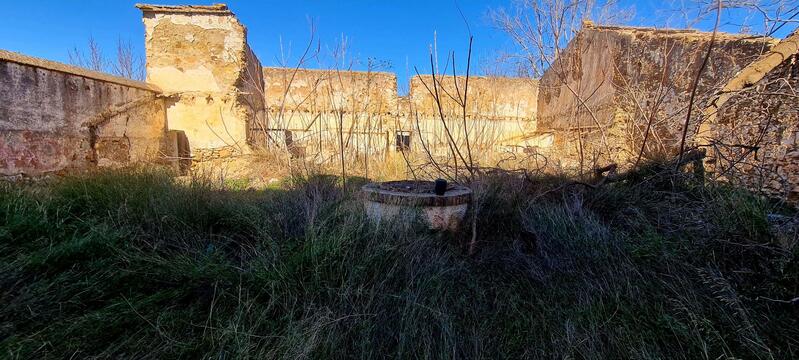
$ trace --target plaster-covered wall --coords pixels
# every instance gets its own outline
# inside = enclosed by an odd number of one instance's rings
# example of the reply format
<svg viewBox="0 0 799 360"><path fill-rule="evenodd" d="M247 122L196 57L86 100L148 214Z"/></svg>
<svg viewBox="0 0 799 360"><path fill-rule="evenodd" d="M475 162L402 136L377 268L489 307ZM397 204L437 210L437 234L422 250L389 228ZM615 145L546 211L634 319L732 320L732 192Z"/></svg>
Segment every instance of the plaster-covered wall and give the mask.
<svg viewBox="0 0 799 360"><path fill-rule="evenodd" d="M396 106L397 88L397 79L395 74L384 72L321 70L267 67L263 71L266 92L265 96L267 108L271 111L285 110L318 112L335 111L342 110L346 112L367 112L375 114L392 112Z"/></svg>
<svg viewBox="0 0 799 360"><path fill-rule="evenodd" d="M201 6L176 6L136 5L143 13L147 62L147 82L160 87L169 98L167 102L168 128L185 132L194 157L199 159L224 153L248 153L248 123L262 107L262 78L260 74L260 63L247 44L245 28L225 5Z"/></svg>
<svg viewBox="0 0 799 360"><path fill-rule="evenodd" d="M158 89L147 84L0 50L0 175L36 175L73 170L83 170L98 166L117 166L140 161L154 161L160 159L166 131L164 102L157 97Z"/></svg>
<svg viewBox="0 0 799 360"><path fill-rule="evenodd" d="M422 75L411 78L407 106L399 108L399 124L404 129L422 133L419 140L426 141L440 151L448 151L447 143L450 137L464 149L466 145L466 133L469 138L469 146L481 150L511 151L525 146L525 134L535 131L537 111L538 81L534 79L520 78L470 76L466 93L466 111L464 123L463 108L461 104L467 85L465 76L436 76L435 87L432 75ZM436 101L436 90L441 104L441 112ZM441 119L441 113L447 122L446 129Z"/></svg>
<svg viewBox="0 0 799 360"><path fill-rule="evenodd" d="M467 98L467 116L471 118L478 118L498 120L507 119L520 119L533 122L537 114L538 81L534 79L520 78L473 76L469 76ZM414 106L420 114L438 116L438 109L434 96L435 90L432 74L411 77L409 96ZM436 82L443 109L445 114L462 114L462 108L456 99L462 98L467 87L465 76L444 76L436 75Z"/></svg>
<svg viewBox="0 0 799 360"><path fill-rule="evenodd" d="M346 134L345 144L360 151L373 152L396 148L396 134L411 134L411 149L422 150L422 142L434 152L447 151L448 136L441 121L437 105L423 85L423 81L432 87L432 76L414 77L410 83L408 96L398 96L396 75L392 73L282 68L264 68L266 114L254 130L264 132L271 140L284 141L285 131L291 131L292 142L303 142L317 151L321 148L339 149L337 130L342 127ZM535 130L537 80L528 79L472 76L469 80L466 121L466 127L473 147L502 148L524 142L524 132ZM454 80L451 76L438 79L441 95L443 112L455 142L465 142L462 108L447 94L454 95L465 90L465 77L459 76Z"/></svg>
<svg viewBox="0 0 799 360"><path fill-rule="evenodd" d="M248 45L246 29L224 4L208 6L137 5L143 11L148 84L0 51L0 173L7 175L44 173L155 160L167 153L199 160L245 154L271 143L287 147L296 156L352 151L368 154L395 149L403 136L410 136L410 149L447 155L450 136L464 148L467 134L476 157L496 151L518 150L547 157L545 163L585 170L612 162L627 164L640 151L643 134L650 134L644 155L673 152L686 114L689 93L711 35L695 31L596 26L588 22L540 80L471 76L465 117L458 102L466 86L466 78L447 76L436 79L442 109L434 102L432 75L413 76L407 96L398 96L396 74L381 72L264 68ZM750 185L774 194L799 194L799 154L796 148L796 33L775 47L775 40L720 34L699 84L697 110L714 103L706 125L697 129L700 119L692 119L688 142L697 131L700 147L709 142L759 143L735 149L756 148L754 159L760 163L722 164L735 153L716 152L709 170L725 176L724 165ZM652 127L647 133L641 130L648 121ZM723 87L721 96L710 96Z"/></svg>
<svg viewBox="0 0 799 360"><path fill-rule="evenodd" d="M300 69L267 67L263 69L265 88L265 113L255 122L251 132L256 140L254 144L266 146L276 145L281 146L288 144L295 150L310 154L316 154L326 151L338 151L343 144L345 149L367 153L377 152L386 150L393 122L397 99L396 92L397 86L396 75L387 72ZM339 139L339 129L343 129L345 139Z"/></svg>

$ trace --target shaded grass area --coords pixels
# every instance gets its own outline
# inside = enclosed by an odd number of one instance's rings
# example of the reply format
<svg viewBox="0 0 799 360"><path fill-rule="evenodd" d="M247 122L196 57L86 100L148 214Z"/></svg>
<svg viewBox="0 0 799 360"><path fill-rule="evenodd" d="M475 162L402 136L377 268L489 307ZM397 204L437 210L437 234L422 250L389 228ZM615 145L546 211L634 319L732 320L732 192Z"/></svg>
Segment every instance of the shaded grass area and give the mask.
<svg viewBox="0 0 799 360"><path fill-rule="evenodd" d="M443 235L429 232L421 224L390 224L375 228L368 223L356 195L358 181L348 181L348 189L340 189L334 177L290 178L281 188L260 191L220 189L200 180L181 183L155 170L132 169L57 180L45 185L4 185L0 194L0 358L370 358L387 356L401 358L795 358L799 350L799 305L777 301L799 296L799 267L796 246L781 244L765 216L780 209L747 193L718 186L702 186L679 174L664 174L652 166L599 189L589 189L555 178L520 179L497 176L484 178L479 185L478 254L468 256L465 244L472 234Z"/></svg>

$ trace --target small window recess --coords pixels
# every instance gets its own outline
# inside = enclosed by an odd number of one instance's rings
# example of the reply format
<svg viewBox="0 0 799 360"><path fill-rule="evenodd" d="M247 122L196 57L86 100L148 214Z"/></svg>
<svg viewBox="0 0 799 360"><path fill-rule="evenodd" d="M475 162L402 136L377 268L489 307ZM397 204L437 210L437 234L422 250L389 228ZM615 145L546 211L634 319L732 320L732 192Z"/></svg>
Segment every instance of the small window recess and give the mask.
<svg viewBox="0 0 799 360"><path fill-rule="evenodd" d="M411 143L411 131L406 131L398 130L395 137L396 141L396 151L409 151Z"/></svg>

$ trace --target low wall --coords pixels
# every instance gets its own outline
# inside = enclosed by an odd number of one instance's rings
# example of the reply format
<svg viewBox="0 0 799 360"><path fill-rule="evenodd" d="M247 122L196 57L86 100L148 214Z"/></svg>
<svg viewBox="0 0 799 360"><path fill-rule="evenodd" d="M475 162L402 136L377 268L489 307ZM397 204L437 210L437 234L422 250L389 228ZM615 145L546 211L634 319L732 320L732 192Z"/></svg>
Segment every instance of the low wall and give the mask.
<svg viewBox="0 0 799 360"><path fill-rule="evenodd" d="M166 123L164 102L158 98L158 89L147 84L49 61L0 50L0 175L38 175L65 171L84 170L96 167L118 166L141 161L151 162L161 157L165 141Z"/></svg>

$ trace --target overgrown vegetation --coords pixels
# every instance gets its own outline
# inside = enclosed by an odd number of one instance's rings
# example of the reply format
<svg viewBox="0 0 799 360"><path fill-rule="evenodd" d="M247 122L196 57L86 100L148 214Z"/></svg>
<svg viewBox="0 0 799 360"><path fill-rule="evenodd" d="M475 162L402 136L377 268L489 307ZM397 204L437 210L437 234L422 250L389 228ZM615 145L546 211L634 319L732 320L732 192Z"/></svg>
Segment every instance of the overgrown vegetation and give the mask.
<svg viewBox="0 0 799 360"><path fill-rule="evenodd" d="M56 180L46 185L5 185L0 193L0 355L7 358L366 358L387 356L404 358L795 358L799 349L799 304L789 301L799 295L799 264L795 237L784 238L769 226L766 214L786 211L740 190L701 184L656 163L596 189L560 178L526 178L496 175L477 179L484 198L478 221L478 250L470 257L466 245L472 234L444 235L430 232L418 224L369 225L357 196L358 180L352 178L342 190L336 177L291 178L274 190L230 190L199 179L185 183L156 170L134 169Z"/></svg>

